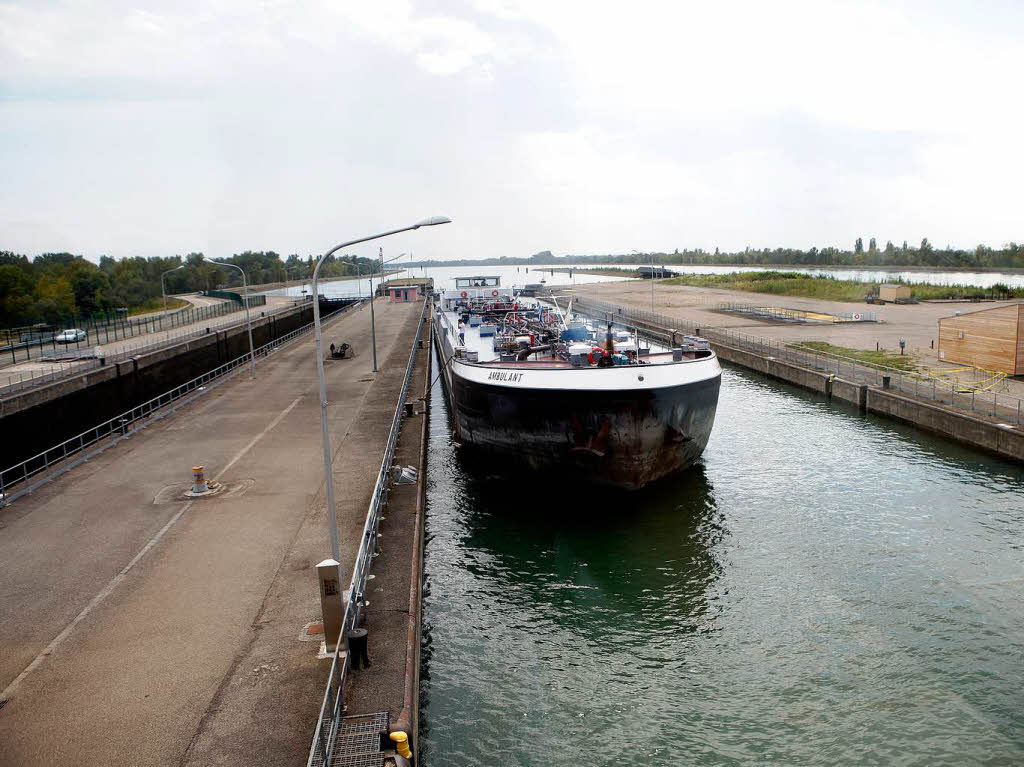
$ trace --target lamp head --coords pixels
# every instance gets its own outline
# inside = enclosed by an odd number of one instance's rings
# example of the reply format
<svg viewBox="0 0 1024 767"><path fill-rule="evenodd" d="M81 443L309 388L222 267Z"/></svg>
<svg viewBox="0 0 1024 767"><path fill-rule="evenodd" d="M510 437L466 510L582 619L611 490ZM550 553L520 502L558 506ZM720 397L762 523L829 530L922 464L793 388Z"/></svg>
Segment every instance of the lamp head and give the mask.
<svg viewBox="0 0 1024 767"><path fill-rule="evenodd" d="M430 226L451 223L451 218L444 216L436 216L422 220L413 226L415 228L419 228L425 226Z"/></svg>

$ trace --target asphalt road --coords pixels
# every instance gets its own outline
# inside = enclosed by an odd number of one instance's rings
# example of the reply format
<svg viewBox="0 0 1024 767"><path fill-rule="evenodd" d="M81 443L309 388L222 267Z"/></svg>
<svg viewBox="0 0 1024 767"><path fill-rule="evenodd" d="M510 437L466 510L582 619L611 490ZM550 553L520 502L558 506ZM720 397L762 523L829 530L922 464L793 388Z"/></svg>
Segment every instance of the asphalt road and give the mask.
<svg viewBox="0 0 1024 767"><path fill-rule="evenodd" d="M245 312L233 312L216 318L198 321L170 330L140 334L129 338L97 344L92 338L78 344L65 347L47 345L42 351L50 352L75 351L79 349L89 354L98 346L108 358L118 354L130 354L141 353L168 345L201 334L208 329L220 330L245 323ZM11 364L9 356L0 355L0 394L8 385L19 389L32 382L33 378L38 378L37 385L63 376L94 368L99 365L93 357L83 360L48 360L40 356L40 351L37 346L31 350L32 358L25 360L19 355L19 362ZM294 306L295 299L287 297L268 297L266 306L253 310L255 313L279 311ZM217 304L219 299L203 299Z"/></svg>
<svg viewBox="0 0 1024 767"><path fill-rule="evenodd" d="M0 687L8 701L0 710L0 763L7 765L151 765L224 763L262 743L248 758L256 764L292 764L307 746L325 672L314 659L315 645L297 643L304 622L318 617L314 564L328 553L322 503L323 468L318 426L319 410L311 337L258 365L256 382L242 374L169 417L0 512ZM371 373L368 310L359 310L328 327L324 340L348 341L358 351L355 360L327 363L329 412L344 540L359 536L358 512L370 495L415 324L419 306L378 302L376 316L381 375ZM196 463L229 488L217 497L193 501L181 499ZM267 663L250 660L267 641ZM255 731L251 723L262 713L269 723Z"/></svg>

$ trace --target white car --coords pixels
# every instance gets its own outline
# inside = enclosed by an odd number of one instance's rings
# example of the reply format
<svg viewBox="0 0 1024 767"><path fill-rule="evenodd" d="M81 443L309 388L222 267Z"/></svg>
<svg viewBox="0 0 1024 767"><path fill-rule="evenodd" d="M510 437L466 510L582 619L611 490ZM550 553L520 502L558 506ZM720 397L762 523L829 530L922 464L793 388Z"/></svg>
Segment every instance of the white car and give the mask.
<svg viewBox="0 0 1024 767"><path fill-rule="evenodd" d="M55 336L54 340L58 343L68 344L86 340L86 331L79 329L68 329L61 332Z"/></svg>

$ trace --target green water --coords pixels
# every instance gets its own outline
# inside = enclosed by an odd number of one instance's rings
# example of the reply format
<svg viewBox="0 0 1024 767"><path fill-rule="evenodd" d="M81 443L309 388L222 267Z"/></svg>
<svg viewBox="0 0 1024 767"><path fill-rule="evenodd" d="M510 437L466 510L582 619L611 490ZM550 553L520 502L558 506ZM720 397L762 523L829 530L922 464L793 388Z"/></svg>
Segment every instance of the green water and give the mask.
<svg viewBox="0 0 1024 767"><path fill-rule="evenodd" d="M867 418L756 376L727 368L714 432L701 466L664 484L630 495L538 484L530 475L513 482L465 474L452 443L439 384L434 391L429 472L421 748L426 765L626 765L723 764L1024 765L1024 472L1019 468L885 421Z"/></svg>

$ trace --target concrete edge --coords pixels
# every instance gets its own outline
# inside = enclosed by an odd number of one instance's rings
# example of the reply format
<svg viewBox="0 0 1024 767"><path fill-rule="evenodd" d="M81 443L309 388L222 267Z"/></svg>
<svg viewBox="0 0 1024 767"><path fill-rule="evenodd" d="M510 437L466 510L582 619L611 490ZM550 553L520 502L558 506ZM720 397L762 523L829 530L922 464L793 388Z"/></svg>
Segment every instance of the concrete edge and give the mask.
<svg viewBox="0 0 1024 767"><path fill-rule="evenodd" d="M412 679L407 679L407 690L411 690L411 700L406 702L411 705L411 727L412 749L414 764L419 762L419 712L422 628L422 602L425 547L425 520L427 465L429 442L430 397L432 374L432 307L428 307L428 311L423 320L425 337L422 345L427 356L426 375L423 392L424 416L421 428L420 489L417 501L416 541L414 545L414 559L410 606L410 617L415 626L414 644L412 648L412 669L407 668L407 675L411 674Z"/></svg>

